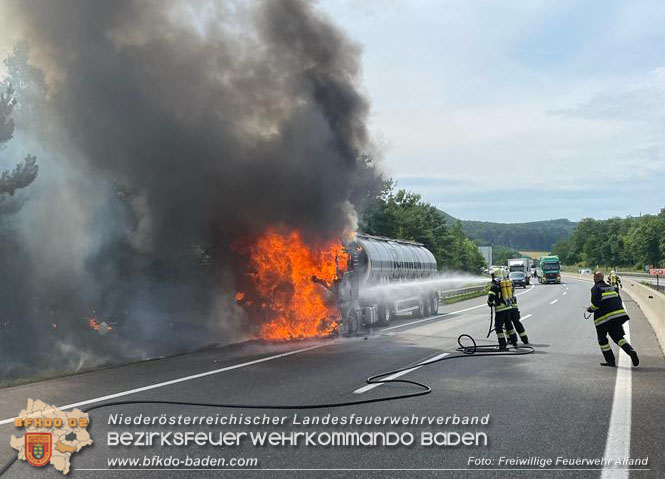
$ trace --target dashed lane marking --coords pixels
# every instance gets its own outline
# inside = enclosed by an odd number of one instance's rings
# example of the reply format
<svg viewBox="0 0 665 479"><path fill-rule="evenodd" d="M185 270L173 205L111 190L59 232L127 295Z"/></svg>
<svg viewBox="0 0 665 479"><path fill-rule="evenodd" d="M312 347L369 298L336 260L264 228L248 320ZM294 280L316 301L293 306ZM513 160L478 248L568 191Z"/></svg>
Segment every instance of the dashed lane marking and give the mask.
<svg viewBox="0 0 665 479"><path fill-rule="evenodd" d="M401 371L383 378L385 380L392 380L407 374L420 368L421 366L429 364L449 355L449 353L443 353L428 359L420 362L415 367ZM361 394L369 391L385 383L372 383L357 389L352 393L357 394Z"/></svg>

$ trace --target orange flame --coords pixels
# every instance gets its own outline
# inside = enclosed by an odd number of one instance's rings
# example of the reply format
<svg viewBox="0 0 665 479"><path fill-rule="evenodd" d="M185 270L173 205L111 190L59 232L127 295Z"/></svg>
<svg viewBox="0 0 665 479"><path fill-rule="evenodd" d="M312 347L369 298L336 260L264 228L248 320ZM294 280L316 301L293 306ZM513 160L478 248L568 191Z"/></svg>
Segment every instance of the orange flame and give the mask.
<svg viewBox="0 0 665 479"><path fill-rule="evenodd" d="M283 234L271 228L249 246L249 261L251 270L248 274L257 296L255 303L260 304L268 319L260 328L260 337L273 340L278 339L287 340L330 335L336 327L339 316L337 305L326 301L326 294L323 285L330 287L338 280L338 273L346 268L348 256L341 244L336 241L325 241L313 246L307 245L298 231ZM240 291L235 297L240 301L249 295ZM252 304L245 299L245 304Z"/></svg>
<svg viewBox="0 0 665 479"><path fill-rule="evenodd" d="M96 318L97 317L92 317L87 319L88 326L92 329L96 331L109 331L113 329L111 324L109 324L105 322L99 323Z"/></svg>

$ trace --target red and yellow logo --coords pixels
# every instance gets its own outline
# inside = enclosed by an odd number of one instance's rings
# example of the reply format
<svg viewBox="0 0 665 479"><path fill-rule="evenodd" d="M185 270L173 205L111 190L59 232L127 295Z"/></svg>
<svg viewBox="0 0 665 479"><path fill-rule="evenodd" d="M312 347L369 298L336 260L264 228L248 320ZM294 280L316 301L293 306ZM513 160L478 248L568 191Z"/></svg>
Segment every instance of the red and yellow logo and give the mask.
<svg viewBox="0 0 665 479"><path fill-rule="evenodd" d="M25 433L25 456L28 463L34 466L44 466L49 463L52 453L52 433Z"/></svg>

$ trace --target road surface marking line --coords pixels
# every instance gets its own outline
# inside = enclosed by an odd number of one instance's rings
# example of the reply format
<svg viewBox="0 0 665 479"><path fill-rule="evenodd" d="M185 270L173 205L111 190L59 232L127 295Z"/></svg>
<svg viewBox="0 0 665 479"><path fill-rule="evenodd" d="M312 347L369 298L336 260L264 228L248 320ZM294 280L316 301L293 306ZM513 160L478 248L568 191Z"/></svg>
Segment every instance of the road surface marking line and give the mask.
<svg viewBox="0 0 665 479"><path fill-rule="evenodd" d="M58 409L63 410L69 409L85 405L104 401L163 387L224 372L273 360L303 352L310 351L324 346L324 344L317 345L288 352L226 367L188 376L154 384L121 392L82 401L58 407ZM0 421L0 425L11 423L16 418L11 418Z"/></svg>
<svg viewBox="0 0 665 479"><path fill-rule="evenodd" d="M519 320L523 321L533 316L532 314L527 314L529 315L526 315Z"/></svg>
<svg viewBox="0 0 665 479"><path fill-rule="evenodd" d="M555 299L548 304L552 305L558 302L558 299Z"/></svg>
<svg viewBox="0 0 665 479"><path fill-rule="evenodd" d="M443 353L421 362L419 365L426 365L439 360L440 359L449 355L449 353Z"/></svg>
<svg viewBox="0 0 665 479"><path fill-rule="evenodd" d="M619 358L613 399L604 458L613 462L619 459L630 457L631 424L632 404L632 366L630 357L620 350L618 354ZM613 464L604 466L601 475L601 479L629 479L629 470ZM630 342L630 331L627 321L624 327L626 341Z"/></svg>
<svg viewBox="0 0 665 479"><path fill-rule="evenodd" d="M561 294L564 295L568 294L567 293L567 291L565 291Z"/></svg>
<svg viewBox="0 0 665 479"><path fill-rule="evenodd" d="M465 312L484 307L488 307L484 304L456 311L444 313L434 316L418 320L403 324L393 326L381 329L381 332L387 331L408 326L420 323L427 321L431 321L437 319L451 315ZM534 286L533 285L528 289L516 294L516 297L529 292L533 290Z"/></svg>
<svg viewBox="0 0 665 479"><path fill-rule="evenodd" d="M422 366L429 364L449 355L449 353L443 353L423 361L419 363L415 367L404 370L388 376L382 379L385 380L392 380L418 369ZM385 383L371 383L353 391L354 394L361 394L369 391Z"/></svg>
<svg viewBox="0 0 665 479"><path fill-rule="evenodd" d="M373 383L362 387L352 392L355 394L362 394L382 385L384 383ZM420 368L420 366L417 366L388 376L382 379L385 380L392 380L404 375Z"/></svg>

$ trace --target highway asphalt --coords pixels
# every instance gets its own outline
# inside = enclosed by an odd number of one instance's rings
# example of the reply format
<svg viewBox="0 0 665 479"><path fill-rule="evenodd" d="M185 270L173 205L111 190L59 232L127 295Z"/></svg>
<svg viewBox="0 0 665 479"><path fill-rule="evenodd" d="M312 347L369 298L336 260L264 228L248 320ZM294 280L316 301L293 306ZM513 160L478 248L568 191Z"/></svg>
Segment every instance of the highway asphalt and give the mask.
<svg viewBox="0 0 665 479"><path fill-rule="evenodd" d="M623 299L631 318L629 322L630 340L640 354L641 366L632 369L624 354L618 369L599 366L602 359L592 322L583 318L583 308L588 305L591 283L570 279L560 285L534 285L520 292L520 309L535 353L526 356L457 358L425 365L400 377L428 384L433 393L415 398L320 410L225 409L170 405L123 405L91 411L90 432L95 443L72 456L72 477L79 478L271 477L299 477L606 478L656 478L665 476L665 361L650 326L638 307L627 295ZM389 328L376 329L366 336L281 344L251 342L0 390L0 438L0 463L16 454L9 446L9 435L18 433L9 420L32 398L63 406L87 401L89 406L111 400L151 400L267 405L298 405L354 401L416 391L412 385L390 384L368 388L364 379L371 375L420 363L440 355L456 356L457 338L463 332L492 345L496 336L485 339L490 318L484 297L440 307L439 315L427 320L397 317ZM420 445L385 447L278 446L178 447L108 447L107 432L148 431L360 432L412 432L418 442L424 432L485 432L489 445L426 447ZM252 416L287 417L287 425L281 426L109 426L110 413L127 415ZM294 416L422 417L489 416L489 425L329 426L291 425ZM252 469L166 470L127 466L109 470L109 457L145 458L154 456L256 458L259 464ZM628 470L603 470L603 466L556 464L557 459L601 459L605 456L622 455L647 461ZM63 477L51 467L38 469L17 461L3 478ZM502 457L509 459L553 460L551 467L519 466L500 462Z"/></svg>

